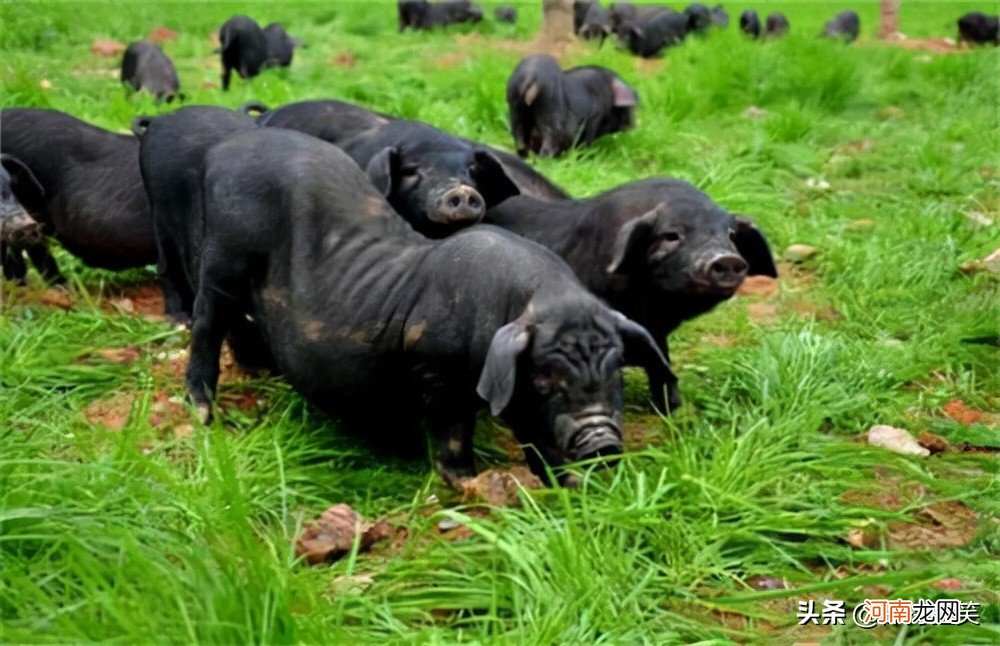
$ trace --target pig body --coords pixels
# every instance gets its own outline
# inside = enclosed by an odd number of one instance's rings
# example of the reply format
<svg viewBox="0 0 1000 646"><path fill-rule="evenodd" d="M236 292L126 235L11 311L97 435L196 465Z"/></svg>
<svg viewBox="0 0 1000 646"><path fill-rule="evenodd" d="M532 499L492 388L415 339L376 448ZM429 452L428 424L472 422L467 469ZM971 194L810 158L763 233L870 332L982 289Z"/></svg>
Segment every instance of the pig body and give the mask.
<svg viewBox="0 0 1000 646"><path fill-rule="evenodd" d="M479 5L469 0L444 0L440 2L430 2L426 0L400 0L397 4L400 33L408 28L416 30L426 30L466 22L479 22L482 18L482 10Z"/></svg>
<svg viewBox="0 0 1000 646"><path fill-rule="evenodd" d="M46 236L54 237L64 248L90 266L116 270L147 265L157 261L149 208L138 167L139 142L134 136L115 134L54 110L27 108L12 108L0 111L1 152L15 158L31 172L44 193L36 198L17 195ZM4 269L9 279L24 280L25 253L45 279L62 282L63 278L43 239L26 245L4 243Z"/></svg>
<svg viewBox="0 0 1000 646"><path fill-rule="evenodd" d="M292 62L295 48L300 46L300 42L288 34L280 23L270 23L262 31L265 40L266 56L265 67L289 67Z"/></svg>
<svg viewBox="0 0 1000 646"><path fill-rule="evenodd" d="M544 203L521 195L490 210L485 221L541 243L562 257L593 293L649 330L669 359L666 336L684 322L706 312L733 295L747 274L778 275L766 238L749 220L733 216L687 182L661 178L652 178L623 185L592 198ZM652 381L650 387L654 405L661 410L678 406L681 397L674 383Z"/></svg>
<svg viewBox="0 0 1000 646"><path fill-rule="evenodd" d="M688 17L667 7L640 7L634 16L621 23L617 31L618 39L632 53L645 58L655 57L665 48L682 43L687 34Z"/></svg>
<svg viewBox="0 0 1000 646"><path fill-rule="evenodd" d="M198 277L187 384L192 397L207 418L217 381L220 344L227 333L234 347L262 339L279 372L313 404L371 435L414 436L422 423L434 439L437 467L449 481L475 474L471 442L476 412L485 403L509 424L526 449L532 470L545 478L544 463L557 468L566 461L621 452L622 391L619 366L634 362L666 375L670 368L643 329L591 296L560 259L536 244L491 227L474 227L438 242L413 233L345 153L318 139L287 130L263 128L236 134L208 150L202 172L204 222L180 232ZM248 320L258 333L246 338L230 325L236 319Z"/></svg>
<svg viewBox="0 0 1000 646"><path fill-rule="evenodd" d="M843 40L848 43L852 42L857 39L860 31L860 18L856 11L849 10L839 13L824 25L823 36L830 38L838 38Z"/></svg>
<svg viewBox="0 0 1000 646"><path fill-rule="evenodd" d="M637 93L610 70L595 66L578 67L563 72L553 58L547 55L535 55L522 60L509 78L506 91L511 131L519 155L526 156L530 151L540 155L557 156L574 146L591 144L598 137L630 128L634 122L634 110L638 103Z"/></svg>
<svg viewBox="0 0 1000 646"><path fill-rule="evenodd" d="M129 45L124 54L121 69L120 80L136 90L147 91L159 100L171 101L179 94L179 79L174 65L158 45L149 41L138 41Z"/></svg>
<svg viewBox="0 0 1000 646"><path fill-rule="evenodd" d="M965 42L973 44L1000 44L1000 16L990 16L980 12L969 12L957 20L959 42Z"/></svg>
<svg viewBox="0 0 1000 646"><path fill-rule="evenodd" d="M264 69L268 60L268 52L267 41L263 31L255 20L245 15L236 15L227 20L219 30L220 47L219 51L223 70L221 81L223 90L228 90L231 80L231 74L234 69L242 79L249 79L255 77Z"/></svg>
<svg viewBox="0 0 1000 646"><path fill-rule="evenodd" d="M755 39L760 37L761 33L761 25L759 16L755 10L747 9L741 13L739 25L742 32L748 36Z"/></svg>
<svg viewBox="0 0 1000 646"><path fill-rule="evenodd" d="M775 38L784 36L788 33L790 26L787 18L782 12L775 12L768 15L765 22L765 36Z"/></svg>

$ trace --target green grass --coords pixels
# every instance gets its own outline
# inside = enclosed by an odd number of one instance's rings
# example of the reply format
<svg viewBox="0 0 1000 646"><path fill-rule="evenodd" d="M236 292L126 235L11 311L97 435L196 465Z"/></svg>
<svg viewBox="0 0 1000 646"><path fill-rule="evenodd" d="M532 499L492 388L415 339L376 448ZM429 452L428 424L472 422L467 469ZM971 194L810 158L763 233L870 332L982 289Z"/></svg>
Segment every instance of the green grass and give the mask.
<svg viewBox="0 0 1000 646"><path fill-rule="evenodd" d="M613 473L591 475L581 491L533 491L519 508L466 517L424 460L385 455L346 435L274 377L223 381L223 399L253 392L262 403L246 411L229 404L214 425L186 434L148 421L160 395L183 396L182 381L163 365L187 340L161 322L103 311L98 291L150 280L151 270L115 275L87 268L60 252L78 302L68 312L39 303L37 281L25 294L4 284L0 339L0 640L6 642L385 642L613 643L825 639L832 642L995 643L1000 639L1000 471L996 454L950 453L925 459L902 458L852 440L875 422L938 433L958 445L1000 446L996 426L958 424L940 412L956 397L976 409L1000 411L1000 364L995 347L965 341L1000 334L1000 291L994 276L961 274L958 265L989 254L997 245L1000 60L996 48L938 57L873 42L877 3L860 3L863 37L851 47L814 39L824 20L848 3L756 4L762 15L778 7L789 16L793 34L778 42L748 43L731 27L671 50L661 62L641 63L611 47L572 49L567 64L606 64L636 86L642 99L638 127L557 160L537 160L536 167L578 196L656 173L687 178L729 209L755 217L779 253L790 243L812 244L820 251L802 267L785 270L772 323L755 323L746 311L758 298L739 297L679 331L672 345L686 405L670 420L642 415L645 384L629 375L630 422L638 446ZM88 53L95 36L131 41L164 24L179 33L164 49L174 58L189 102L236 106L253 98L273 105L318 96L350 100L507 147L503 83L539 25L537 3L521 2L517 27L486 22L428 34L396 34L392 2L216 3L0 3L0 105L53 107L113 130L124 130L135 115L169 110L140 95L127 98L116 79L118 61ZM794 628L797 599L936 598L947 594L983 603L981 627L864 631L852 626L813 631ZM269 71L225 94L201 84L218 83L219 67L208 35L236 10L284 25L308 44L288 70ZM409 541L315 569L296 562L291 545L302 523L335 502L347 502L369 517L390 514L409 531ZM865 526L876 535L934 501L962 501L979 515L979 530L970 544L951 550L857 549L842 540L851 527ZM996 11L991 2L935 3L906 0L900 28L912 37L953 37L956 16L970 10ZM83 411L94 402L132 394L129 420L116 432L89 421ZM897 491L905 503L900 511L880 510L844 493ZM471 539L449 542L435 532L442 514L461 519L475 531ZM124 366L91 355L98 348L141 347L139 360ZM480 448L486 462L503 461L494 427L483 424ZM757 592L747 582L757 575L784 578L791 589ZM960 592L942 592L931 585L944 576L962 580ZM984 213L993 224L979 227L965 215ZM742 116L749 105L766 110L759 120ZM426 502L435 492L449 509Z"/></svg>

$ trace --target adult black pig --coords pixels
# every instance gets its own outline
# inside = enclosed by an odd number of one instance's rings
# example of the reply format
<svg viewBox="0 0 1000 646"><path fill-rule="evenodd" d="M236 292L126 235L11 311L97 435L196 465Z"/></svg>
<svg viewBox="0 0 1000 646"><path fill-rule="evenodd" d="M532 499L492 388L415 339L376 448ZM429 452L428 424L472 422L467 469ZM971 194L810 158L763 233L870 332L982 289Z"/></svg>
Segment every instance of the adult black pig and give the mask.
<svg viewBox="0 0 1000 646"><path fill-rule="evenodd" d="M157 266L163 289L166 315L177 324L189 323L192 314L197 275L188 275L187 268L193 266L194 259L185 255L189 250L180 242L197 233L190 227L200 227L204 219L201 200L201 168L208 150L237 131L258 128L257 123L243 113L212 106L189 106L159 117L140 117L133 123L133 129L140 138L139 167L148 198L153 219L158 253ZM253 362L242 358L243 364Z"/></svg>
<svg viewBox="0 0 1000 646"><path fill-rule="evenodd" d="M515 6L507 5L499 6L494 9L494 15L497 21L514 24L517 20L517 10Z"/></svg>
<svg viewBox="0 0 1000 646"><path fill-rule="evenodd" d="M584 66L562 71L555 59L548 55L533 55L522 60L514 70L507 83L506 93L511 131L519 155L526 156L529 151L540 155L557 156L574 146L588 145L600 136L631 128L634 122L634 109L638 102L637 93L612 71L596 66Z"/></svg>
<svg viewBox="0 0 1000 646"><path fill-rule="evenodd" d="M611 20L613 32L617 33L621 25L634 18L638 15L638 9L634 3L627 2L610 3L608 12Z"/></svg>
<svg viewBox="0 0 1000 646"><path fill-rule="evenodd" d="M397 119L351 104L332 100L294 102L259 116L260 125L298 130L335 144L346 152L362 167L394 208L420 232L431 237L441 237L481 219L486 209L513 195L528 192L546 199L563 199L567 195L512 155L451 135L422 122Z"/></svg>
<svg viewBox="0 0 1000 646"><path fill-rule="evenodd" d="M236 71L242 79L249 79L257 76L266 65L268 58L267 40L258 23L250 17L243 15L235 15L227 20L219 30L220 46L219 50L223 71L221 81L223 90L229 90L232 70Z"/></svg>
<svg viewBox="0 0 1000 646"><path fill-rule="evenodd" d="M44 190L29 169L17 159L5 154L0 154L0 242L23 241L25 237L31 238L36 232L40 234L40 224L30 216L30 210L39 211L44 203Z"/></svg>
<svg viewBox="0 0 1000 646"><path fill-rule="evenodd" d="M787 17L782 12L773 12L766 17L765 24L765 36L775 38L784 36L788 33L790 26Z"/></svg>
<svg viewBox="0 0 1000 646"><path fill-rule="evenodd" d="M761 33L761 25L758 13L754 10L748 9L741 12L739 23L740 30L745 34L755 39L760 37Z"/></svg>
<svg viewBox="0 0 1000 646"><path fill-rule="evenodd" d="M591 198L544 203L525 196L513 198L490 210L484 220L545 245L563 258L593 293L647 328L669 359L667 336L684 321L702 314L733 295L747 274L778 275L767 241L751 221L732 215L687 182L662 178L651 178L623 185ZM654 405L662 411L667 403L671 408L680 404L680 394L673 383L651 380L650 389ZM665 402L662 387L668 388Z"/></svg>
<svg viewBox="0 0 1000 646"><path fill-rule="evenodd" d="M848 43L852 42L857 39L860 29L860 19L858 13L852 10L848 10L837 14L834 18L825 23L824 29L822 35L825 37L841 39Z"/></svg>
<svg viewBox="0 0 1000 646"><path fill-rule="evenodd" d="M688 33L705 33L711 27L713 23L711 11L704 4L698 3L693 3L684 9L684 14L687 19L687 24L686 28Z"/></svg>
<svg viewBox="0 0 1000 646"><path fill-rule="evenodd" d="M120 78L122 83L126 83L136 90L145 91L153 95L160 101L171 102L175 97L182 98L179 94L179 79L174 65L158 45L150 41L142 40L130 44L123 55Z"/></svg>
<svg viewBox="0 0 1000 646"><path fill-rule="evenodd" d="M588 40L599 40L602 46L606 37L612 33L612 25L611 18L608 11L595 2L589 6L581 24L577 30L578 35L583 39Z"/></svg>
<svg viewBox="0 0 1000 646"><path fill-rule="evenodd" d="M656 57L664 48L680 44L686 37L688 20L685 15L665 7L640 7L634 17L625 21L618 27L617 34L620 42L632 53L645 58Z"/></svg>
<svg viewBox="0 0 1000 646"><path fill-rule="evenodd" d="M482 18L482 10L480 6L469 0L447 0L432 3L427 0L399 0L397 5L400 33L409 28L416 30L424 30L466 22L479 22Z"/></svg>
<svg viewBox="0 0 1000 646"><path fill-rule="evenodd" d="M263 28L262 32L265 40L266 54L265 67L287 67L291 65L295 49L301 46L301 41L289 35L280 23L272 23Z"/></svg>
<svg viewBox="0 0 1000 646"><path fill-rule="evenodd" d="M10 108L0 111L0 151L15 158L31 171L44 192L41 199L27 197L15 186L14 191L47 236L52 236L66 249L90 266L116 270L156 263L156 251L148 205L138 166L139 143L135 137L110 132L54 110L27 108ZM46 239L28 244L8 244L3 259L5 274L10 279L23 281L25 274L24 253L47 281L64 281L54 257L48 252Z"/></svg>
<svg viewBox="0 0 1000 646"><path fill-rule="evenodd" d="M186 380L191 396L207 419L216 388L221 342L228 333L234 347L256 341L237 334L231 322L249 317L264 339L280 373L312 403L355 427L378 433L418 430L422 422L435 440L438 467L449 482L475 474L471 441L476 412L486 400L492 413L504 419L527 449L531 470L544 478L544 466L621 452L622 364L638 364L669 379L669 366L645 330L591 296L559 258L531 242L492 227L474 227L437 242L414 233L341 150L315 138L286 130L265 128L239 133L208 150L203 170L204 223L181 231L192 262L188 273L199 276Z"/></svg>
<svg viewBox="0 0 1000 646"><path fill-rule="evenodd" d="M989 16L980 12L969 12L957 20L959 42L964 42L974 44L1000 44L1000 16Z"/></svg>
<svg viewBox="0 0 1000 646"><path fill-rule="evenodd" d="M712 24L718 27L723 28L727 27L729 23L729 16L722 5L718 4L710 10Z"/></svg>

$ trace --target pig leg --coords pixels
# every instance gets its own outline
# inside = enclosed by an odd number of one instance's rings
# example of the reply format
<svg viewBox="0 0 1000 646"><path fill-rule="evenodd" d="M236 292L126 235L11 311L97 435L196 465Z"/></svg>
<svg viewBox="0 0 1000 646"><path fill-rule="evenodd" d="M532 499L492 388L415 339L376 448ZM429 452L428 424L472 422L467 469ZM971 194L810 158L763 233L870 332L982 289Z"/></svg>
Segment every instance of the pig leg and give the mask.
<svg viewBox="0 0 1000 646"><path fill-rule="evenodd" d="M191 337L191 351L186 373L186 381L190 397L197 408L202 421L206 423L211 420L211 403L215 396L219 375L219 364L222 342L232 327L234 317L239 316L243 309L241 300L237 296L244 288L248 262L245 257L224 254L207 244L198 289L195 297Z"/></svg>
<svg viewBox="0 0 1000 646"><path fill-rule="evenodd" d="M658 367L645 369L648 377L651 401L656 410L663 413L669 413L681 405L681 396L676 377L671 373L666 373ZM662 339L661 350L668 363L671 363L667 338L666 334L654 334L654 339Z"/></svg>
<svg viewBox="0 0 1000 646"><path fill-rule="evenodd" d="M28 257L45 281L51 284L63 284L67 282L66 278L62 274L59 269L56 261L49 251L45 242L29 246L26 250Z"/></svg>
<svg viewBox="0 0 1000 646"><path fill-rule="evenodd" d="M193 306L193 300L186 276L182 269L183 265L172 242L164 239L159 233L156 237L156 243L158 254L157 271L164 297L164 307L166 316L176 325L189 325Z"/></svg>
<svg viewBox="0 0 1000 646"><path fill-rule="evenodd" d="M26 282L27 267L23 255L23 249L19 246L6 243L0 243L0 262L2 262L3 275L5 279L16 283L23 286Z"/></svg>
<svg viewBox="0 0 1000 646"><path fill-rule="evenodd" d="M458 385L461 381L448 377L445 371L429 368L425 365L417 367L418 392L424 421L432 439L436 469L450 486L457 488L462 479L476 476L473 454L473 435L475 424L475 407L460 401L456 402L461 396L455 396L463 390Z"/></svg>
<svg viewBox="0 0 1000 646"><path fill-rule="evenodd" d="M223 91L227 91L230 85L232 69L225 65L223 72L221 80L222 88Z"/></svg>

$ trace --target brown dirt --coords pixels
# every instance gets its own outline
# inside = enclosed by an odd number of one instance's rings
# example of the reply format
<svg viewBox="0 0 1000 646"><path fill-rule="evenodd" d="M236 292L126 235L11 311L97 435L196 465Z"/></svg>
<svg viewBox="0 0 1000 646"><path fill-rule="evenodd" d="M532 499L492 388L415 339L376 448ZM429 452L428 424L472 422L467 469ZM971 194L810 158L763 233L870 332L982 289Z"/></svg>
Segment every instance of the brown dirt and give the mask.
<svg viewBox="0 0 1000 646"><path fill-rule="evenodd" d="M125 393L116 393L107 399L94 401L84 409L84 415L90 423L102 426L113 431L119 431L126 425L131 409L133 401L133 395Z"/></svg>
<svg viewBox="0 0 1000 646"><path fill-rule="evenodd" d="M460 51L446 53L433 59L434 66L439 69L445 69L457 67L463 64L469 60L469 54Z"/></svg>
<svg viewBox="0 0 1000 646"><path fill-rule="evenodd" d="M75 302L75 297L65 288L58 287L47 289L37 297L37 302L47 306L67 310L71 309Z"/></svg>
<svg viewBox="0 0 1000 646"><path fill-rule="evenodd" d="M356 58L351 52L340 52L331 59L332 65L346 69L350 69L355 67L357 62Z"/></svg>
<svg viewBox="0 0 1000 646"><path fill-rule="evenodd" d="M746 278L737 290L737 295L744 296L758 296L764 298L770 298L778 295L780 289L778 280L769 276L759 275L754 275Z"/></svg>
<svg viewBox="0 0 1000 646"><path fill-rule="evenodd" d="M990 424L994 421L989 414L979 410L974 409L968 406L960 399L953 399L945 404L942 411L946 416L959 423L968 426L974 425L983 422Z"/></svg>
<svg viewBox="0 0 1000 646"><path fill-rule="evenodd" d="M885 41L888 45L895 47L912 51L921 51L938 54L967 53L971 50L959 48L955 42L949 39L935 38L922 39L916 38L908 38L904 37Z"/></svg>
<svg viewBox="0 0 1000 646"><path fill-rule="evenodd" d="M151 31L148 37L148 39L156 43L162 43L168 41L174 41L177 37L177 33L174 31L164 26L158 26Z"/></svg>
<svg viewBox="0 0 1000 646"><path fill-rule="evenodd" d="M777 307L771 303L761 302L747 304L747 311L750 321L759 325L770 325L778 322Z"/></svg>
<svg viewBox="0 0 1000 646"><path fill-rule="evenodd" d="M91 354L106 361L122 365L129 365L135 362L141 356L141 352L138 347L132 346L123 348L109 348L96 350Z"/></svg>
<svg viewBox="0 0 1000 646"><path fill-rule="evenodd" d="M140 316L150 320L162 320L164 316L164 301L162 291L158 284L151 282L121 287L111 287L107 288L101 300L101 306L106 312Z"/></svg>
<svg viewBox="0 0 1000 646"><path fill-rule="evenodd" d="M93 41L90 47L91 52L99 56L107 58L114 58L122 55L126 49L126 45L119 41L108 39L98 38Z"/></svg>
<svg viewBox="0 0 1000 646"><path fill-rule="evenodd" d="M947 452L950 447L948 442L941 436L925 431L921 431L917 438L919 444L930 451L932 455Z"/></svg>
<svg viewBox="0 0 1000 646"><path fill-rule="evenodd" d="M974 539L978 529L978 516L961 501L946 501L932 504L916 513L914 522L891 522L889 528L889 546L895 549L917 550L932 549L951 549L966 545Z"/></svg>
<svg viewBox="0 0 1000 646"><path fill-rule="evenodd" d="M392 536L394 531L384 519L370 524L347 504L340 503L332 506L323 512L320 518L306 525L296 541L295 546L297 556L305 558L308 563L314 565L327 561L336 560L351 551L356 536L360 536L359 541L359 551L367 551L378 541Z"/></svg>
<svg viewBox="0 0 1000 646"><path fill-rule="evenodd" d="M704 334L699 339L701 343L718 347L725 348L731 347L736 345L740 342L737 338L731 335L723 333Z"/></svg>
<svg viewBox="0 0 1000 646"><path fill-rule="evenodd" d="M533 489L542 487L542 482L524 465L515 465L505 469L487 469L476 476L459 483L462 489L464 502L484 502L493 506L520 506L520 500L518 492L520 488Z"/></svg>

